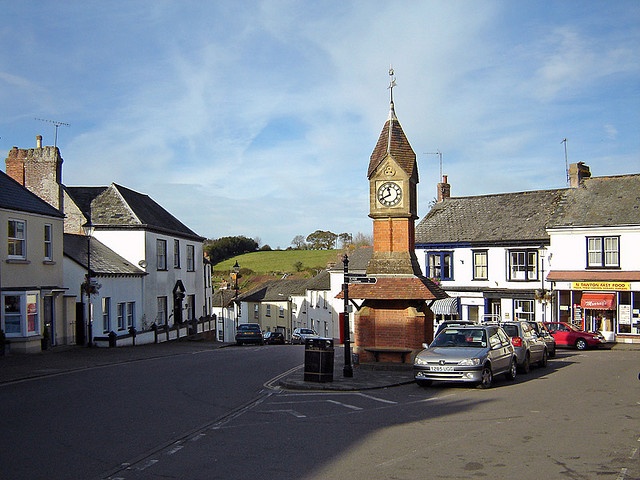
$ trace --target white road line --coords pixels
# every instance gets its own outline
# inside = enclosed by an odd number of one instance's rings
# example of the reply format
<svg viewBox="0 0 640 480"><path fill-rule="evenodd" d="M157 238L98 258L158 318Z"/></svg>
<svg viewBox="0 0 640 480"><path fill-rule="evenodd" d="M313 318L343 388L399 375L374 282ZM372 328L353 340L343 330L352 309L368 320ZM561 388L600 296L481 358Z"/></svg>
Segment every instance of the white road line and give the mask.
<svg viewBox="0 0 640 480"><path fill-rule="evenodd" d="M347 404L333 400L328 399L327 402L342 406L353 410L362 410L362 408L352 405Z"/></svg>
<svg viewBox="0 0 640 480"><path fill-rule="evenodd" d="M177 445L172 448L166 453L168 455L172 455L176 453L185 447L182 445Z"/></svg>
<svg viewBox="0 0 640 480"><path fill-rule="evenodd" d="M282 410L269 410L268 413L286 413L291 415L297 418L306 418L306 415L300 413L294 410L290 409L284 409Z"/></svg>
<svg viewBox="0 0 640 480"><path fill-rule="evenodd" d="M366 398L376 401L389 404L397 404L398 402L393 401L380 398L369 395L368 394L358 393L358 395L363 397Z"/></svg>
<svg viewBox="0 0 640 480"><path fill-rule="evenodd" d="M619 475L618 476L616 480L624 480L626 476L627 472L627 468L622 468Z"/></svg>

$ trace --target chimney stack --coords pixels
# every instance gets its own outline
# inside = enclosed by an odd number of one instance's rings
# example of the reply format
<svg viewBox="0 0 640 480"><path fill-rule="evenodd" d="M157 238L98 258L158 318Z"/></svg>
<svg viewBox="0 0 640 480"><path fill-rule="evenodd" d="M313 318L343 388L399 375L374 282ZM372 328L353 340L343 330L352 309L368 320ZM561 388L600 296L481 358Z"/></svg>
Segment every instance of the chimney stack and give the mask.
<svg viewBox="0 0 640 480"><path fill-rule="evenodd" d="M37 135L36 138L36 148L42 148L42 135Z"/></svg>
<svg viewBox="0 0 640 480"><path fill-rule="evenodd" d="M569 170L570 188L577 188L583 183L584 179L591 177L590 167L586 165L582 162L578 162L570 165Z"/></svg>
<svg viewBox="0 0 640 480"><path fill-rule="evenodd" d="M440 203L446 199L450 198L450 192L451 188L448 183L448 179L447 175L443 175L442 182L438 184L437 198L437 202Z"/></svg>

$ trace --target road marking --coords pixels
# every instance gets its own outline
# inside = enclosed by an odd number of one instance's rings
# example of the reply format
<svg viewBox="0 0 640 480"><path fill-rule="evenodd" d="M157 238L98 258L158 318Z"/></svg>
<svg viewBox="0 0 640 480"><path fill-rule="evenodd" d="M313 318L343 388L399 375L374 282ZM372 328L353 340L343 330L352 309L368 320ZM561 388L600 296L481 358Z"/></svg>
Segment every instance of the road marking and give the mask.
<svg viewBox="0 0 640 480"><path fill-rule="evenodd" d="M206 436L206 434L204 433L200 433L189 439L189 441L194 442L200 440L201 438Z"/></svg>
<svg viewBox="0 0 640 480"><path fill-rule="evenodd" d="M156 464L160 460L154 459L152 459L140 465L137 469L138 471L142 471Z"/></svg>
<svg viewBox="0 0 640 480"><path fill-rule="evenodd" d="M398 402L393 401L384 399L377 397L372 396L367 394L359 393L357 393L361 396L370 399L380 402L390 404L397 404Z"/></svg>
<svg viewBox="0 0 640 480"><path fill-rule="evenodd" d="M362 408L356 406L333 400L328 399L327 402L342 406L353 410L362 410Z"/></svg>
<svg viewBox="0 0 640 480"><path fill-rule="evenodd" d="M172 455L176 453L185 447L182 445L176 445L166 453L168 455Z"/></svg>
<svg viewBox="0 0 640 480"><path fill-rule="evenodd" d="M294 410L290 409L283 409L281 410L269 410L268 413L286 413L291 415L297 418L306 418L306 415L300 413Z"/></svg>
<svg viewBox="0 0 640 480"><path fill-rule="evenodd" d="M624 479L626 476L627 470L628 472L627 468L622 468L619 475L616 480L624 480Z"/></svg>
<svg viewBox="0 0 640 480"><path fill-rule="evenodd" d="M632 459L636 457L638 453L638 448L634 448L631 453L629 457L629 459Z"/></svg>

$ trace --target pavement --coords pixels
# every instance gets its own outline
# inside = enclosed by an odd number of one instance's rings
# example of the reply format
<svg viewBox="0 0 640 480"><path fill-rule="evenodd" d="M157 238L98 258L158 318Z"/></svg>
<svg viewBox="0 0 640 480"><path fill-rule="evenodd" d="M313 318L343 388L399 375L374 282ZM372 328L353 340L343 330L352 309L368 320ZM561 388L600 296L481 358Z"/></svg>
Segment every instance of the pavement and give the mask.
<svg viewBox="0 0 640 480"><path fill-rule="evenodd" d="M116 364L133 362L168 356L186 354L201 350L223 348L241 348L231 344L208 340L197 337L188 337L175 341L143 345L112 348L89 348L85 346L65 346L53 347L40 353L26 354L7 354L0 357L0 384L12 383L40 377ZM332 376L328 371L317 377L320 381L304 381L304 358L301 354L301 365L283 373L268 383L268 387L292 390L309 390L324 391L328 390L353 391L382 388L413 382L411 364L381 364L352 365L353 377L343 376L344 364L343 348L339 345L334 352L334 370Z"/></svg>

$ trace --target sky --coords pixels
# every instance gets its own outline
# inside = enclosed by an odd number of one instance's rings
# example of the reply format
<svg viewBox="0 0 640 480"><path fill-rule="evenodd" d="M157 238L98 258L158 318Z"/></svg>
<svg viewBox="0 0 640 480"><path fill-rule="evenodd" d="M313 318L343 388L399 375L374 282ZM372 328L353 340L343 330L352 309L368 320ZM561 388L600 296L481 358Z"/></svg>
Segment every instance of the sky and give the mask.
<svg viewBox="0 0 640 480"><path fill-rule="evenodd" d="M389 67L395 69L394 108L418 160L418 215L424 218L434 200L441 172L447 176L454 197L566 187L566 163L585 162L596 177L640 172L640 0L491 1L287 0L262 1L76 0L0 0L0 151L5 159L11 147L34 148L36 135L43 135L43 145L58 145L63 159L63 183L70 186L121 185L148 195L198 234L209 239L242 235L274 248L289 248L294 237L320 231L371 235L367 170L370 157L389 113Z"/></svg>

